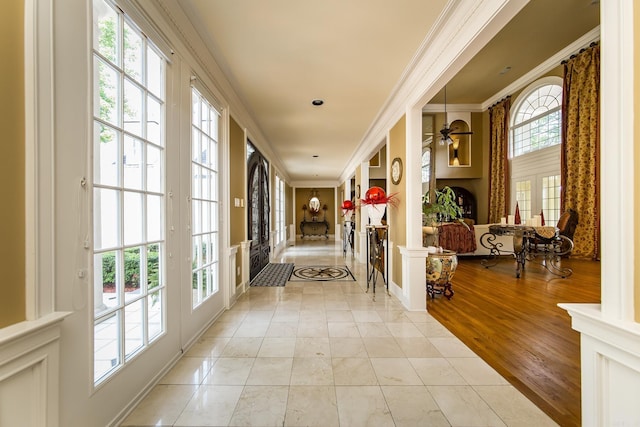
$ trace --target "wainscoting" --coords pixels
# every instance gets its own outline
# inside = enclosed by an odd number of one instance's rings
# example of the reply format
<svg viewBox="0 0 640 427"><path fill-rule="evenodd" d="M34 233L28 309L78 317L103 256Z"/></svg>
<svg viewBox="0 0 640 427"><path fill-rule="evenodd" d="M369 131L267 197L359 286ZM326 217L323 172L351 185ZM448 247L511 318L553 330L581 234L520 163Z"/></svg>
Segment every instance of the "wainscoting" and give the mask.
<svg viewBox="0 0 640 427"><path fill-rule="evenodd" d="M60 323L67 313L55 313L33 321L22 322L0 330L0 426L42 427L58 427L59 358Z"/></svg>

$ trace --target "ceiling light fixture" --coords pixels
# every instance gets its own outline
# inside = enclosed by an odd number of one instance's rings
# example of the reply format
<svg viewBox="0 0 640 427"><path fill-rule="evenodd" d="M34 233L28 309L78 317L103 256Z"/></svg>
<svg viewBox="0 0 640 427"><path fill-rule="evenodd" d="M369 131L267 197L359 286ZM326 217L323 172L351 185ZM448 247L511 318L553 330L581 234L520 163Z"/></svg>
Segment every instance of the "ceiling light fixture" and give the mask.
<svg viewBox="0 0 640 427"><path fill-rule="evenodd" d="M503 68L499 73L501 75L503 75L509 72L512 68L511 66L507 66Z"/></svg>
<svg viewBox="0 0 640 427"><path fill-rule="evenodd" d="M317 158L320 156L316 154L317 155L312 155L313 158Z"/></svg>
<svg viewBox="0 0 640 427"><path fill-rule="evenodd" d="M310 103L315 106L320 106L324 104L324 101L321 99L315 99Z"/></svg>

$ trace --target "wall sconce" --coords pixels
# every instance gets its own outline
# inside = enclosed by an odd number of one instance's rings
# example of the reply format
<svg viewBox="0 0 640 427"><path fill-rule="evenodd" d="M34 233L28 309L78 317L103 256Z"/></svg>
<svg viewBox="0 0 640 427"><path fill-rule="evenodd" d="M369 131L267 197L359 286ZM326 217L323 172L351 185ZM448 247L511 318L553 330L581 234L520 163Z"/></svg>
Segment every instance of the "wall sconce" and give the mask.
<svg viewBox="0 0 640 427"><path fill-rule="evenodd" d="M471 148L469 135L458 135L454 137L447 147L448 153L448 167L471 167Z"/></svg>

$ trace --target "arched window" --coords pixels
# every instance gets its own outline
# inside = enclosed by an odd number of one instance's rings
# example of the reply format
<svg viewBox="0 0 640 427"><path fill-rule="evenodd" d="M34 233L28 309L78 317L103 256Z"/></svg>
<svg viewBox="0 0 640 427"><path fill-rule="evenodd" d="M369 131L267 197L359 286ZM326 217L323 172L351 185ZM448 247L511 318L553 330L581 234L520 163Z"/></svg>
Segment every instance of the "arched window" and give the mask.
<svg viewBox="0 0 640 427"><path fill-rule="evenodd" d="M510 150L511 194L513 205L510 210L513 214L517 201L523 222L542 212L548 225L555 225L560 215L560 149L562 117L561 113L562 101L562 79L558 77L546 77L535 82L521 92L515 102L511 113Z"/></svg>
<svg viewBox="0 0 640 427"><path fill-rule="evenodd" d="M526 97L519 102L514 110L512 126L512 139L511 149L512 158L531 152L555 145L560 144L561 130L561 116L562 88L561 84L551 83L546 83L527 92Z"/></svg>

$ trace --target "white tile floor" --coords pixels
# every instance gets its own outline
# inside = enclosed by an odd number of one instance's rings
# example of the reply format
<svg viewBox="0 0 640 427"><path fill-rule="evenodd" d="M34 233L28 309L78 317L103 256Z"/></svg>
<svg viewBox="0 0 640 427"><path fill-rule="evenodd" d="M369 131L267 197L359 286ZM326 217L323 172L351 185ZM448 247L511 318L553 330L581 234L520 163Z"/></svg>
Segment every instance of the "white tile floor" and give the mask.
<svg viewBox="0 0 640 427"><path fill-rule="evenodd" d="M121 426L431 426L552 426L557 425L426 312L407 312L394 297L387 296L379 287L375 303L370 292L366 293L365 267L342 255L342 247L331 241L314 240L301 242L285 251L280 261L299 264L348 265L356 276L357 282L290 282L284 287L253 287L208 330L128 417Z"/></svg>

